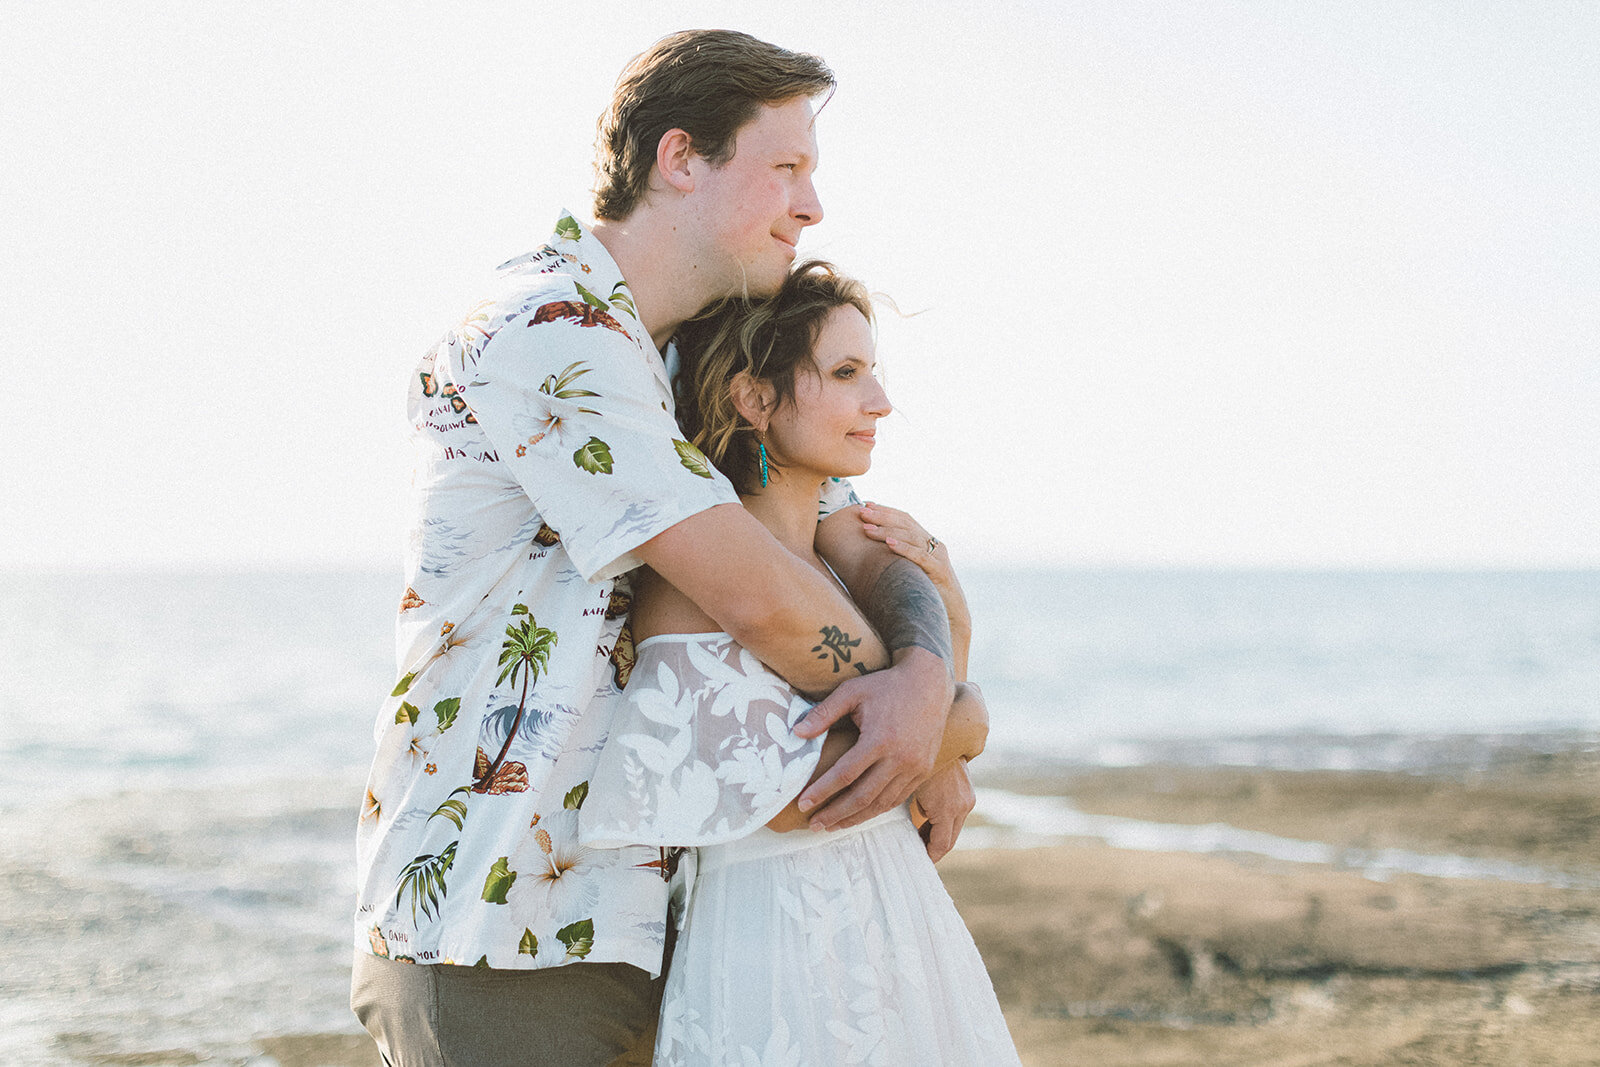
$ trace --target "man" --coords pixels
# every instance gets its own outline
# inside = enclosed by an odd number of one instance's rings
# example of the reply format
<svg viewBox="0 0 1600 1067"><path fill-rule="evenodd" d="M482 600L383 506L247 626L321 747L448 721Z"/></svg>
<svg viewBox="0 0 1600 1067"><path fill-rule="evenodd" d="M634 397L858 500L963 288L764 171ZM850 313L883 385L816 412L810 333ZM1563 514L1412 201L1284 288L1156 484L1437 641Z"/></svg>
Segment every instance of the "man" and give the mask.
<svg viewBox="0 0 1600 1067"><path fill-rule="evenodd" d="M928 776L951 695L948 625L939 597L920 570L867 539L847 513L821 520L817 540L862 610L772 539L675 426L663 351L680 323L712 301L737 292L771 293L788 271L800 232L823 216L811 179L817 160L811 101L833 87L822 62L723 30L669 36L626 68L601 126L595 226L562 215L549 245L502 267L502 287L421 361L408 397L419 458L414 482L417 510L398 628L400 676L378 719L378 743L359 832L359 901L352 1005L391 1064L607 1063L649 1026L662 961L671 857L654 849L587 850L576 842L576 821L606 721L595 709L624 682L631 663L626 572L648 564L805 693L828 694L801 730L815 734L846 713L859 722L862 740L801 798L819 829L851 825L900 803ZM924 785L917 798L935 821L930 852L946 851L972 803L961 767ZM884 639L894 666L862 677L839 669L871 620ZM852 501L841 484L820 505L825 515Z"/></svg>

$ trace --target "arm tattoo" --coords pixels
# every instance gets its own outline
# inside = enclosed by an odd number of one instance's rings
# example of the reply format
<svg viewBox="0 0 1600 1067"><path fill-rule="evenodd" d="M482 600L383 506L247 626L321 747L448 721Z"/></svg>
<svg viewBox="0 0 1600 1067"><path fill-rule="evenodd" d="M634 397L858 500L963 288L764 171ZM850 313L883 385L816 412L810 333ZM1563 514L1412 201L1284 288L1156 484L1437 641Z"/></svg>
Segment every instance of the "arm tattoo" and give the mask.
<svg viewBox="0 0 1600 1067"><path fill-rule="evenodd" d="M849 634L838 627L829 625L819 631L821 642L810 650L817 654L817 659L822 660L833 657L833 672L838 674L841 663L852 663L852 650L861 644L861 638L851 639ZM856 664L858 671L862 670L862 665Z"/></svg>
<svg viewBox="0 0 1600 1067"><path fill-rule="evenodd" d="M881 635L890 653L914 646L929 650L950 664L953 658L948 615L941 597L931 581L919 567L905 559L896 559L887 566L859 605L867 619Z"/></svg>

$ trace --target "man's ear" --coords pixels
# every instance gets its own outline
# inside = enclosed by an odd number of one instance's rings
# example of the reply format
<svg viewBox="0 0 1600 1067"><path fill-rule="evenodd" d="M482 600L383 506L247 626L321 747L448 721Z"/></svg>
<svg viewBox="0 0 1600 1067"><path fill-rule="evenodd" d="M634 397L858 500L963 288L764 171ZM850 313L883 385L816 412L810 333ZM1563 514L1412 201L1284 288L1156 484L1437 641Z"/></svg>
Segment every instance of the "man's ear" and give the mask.
<svg viewBox="0 0 1600 1067"><path fill-rule="evenodd" d="M777 402L776 388L770 383L757 379L747 371L739 371L730 382L730 396L736 410L748 423L759 431L765 432Z"/></svg>
<svg viewBox="0 0 1600 1067"><path fill-rule="evenodd" d="M680 193L686 194L692 192L695 184L691 163L696 157L690 135L682 129L674 128L665 132L658 142L656 162L656 173L666 185Z"/></svg>

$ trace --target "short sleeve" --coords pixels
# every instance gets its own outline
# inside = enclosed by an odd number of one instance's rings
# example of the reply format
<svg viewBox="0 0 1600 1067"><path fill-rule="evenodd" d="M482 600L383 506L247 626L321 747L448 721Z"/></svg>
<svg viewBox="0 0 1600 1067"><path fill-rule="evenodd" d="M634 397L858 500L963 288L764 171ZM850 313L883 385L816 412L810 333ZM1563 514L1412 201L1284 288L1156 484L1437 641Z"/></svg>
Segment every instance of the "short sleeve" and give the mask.
<svg viewBox="0 0 1600 1067"><path fill-rule="evenodd" d="M819 500L819 521L848 506L859 505L861 502L848 479L836 478L828 478L822 485Z"/></svg>
<svg viewBox="0 0 1600 1067"><path fill-rule="evenodd" d="M638 566L637 547L678 522L713 506L738 501L732 486L678 430L654 350L628 332L642 329L632 317L617 317L582 300L566 280L570 300L556 282L530 300L479 349L457 349L452 372L461 384L461 395L503 463L560 539L580 572L590 581L612 577Z"/></svg>
<svg viewBox="0 0 1600 1067"><path fill-rule="evenodd" d="M763 827L803 790L819 762L823 738L802 739L792 729L812 705L727 635L667 635L642 641L629 686L611 707L611 723L580 816L580 841L592 847L713 845L735 840Z"/></svg>

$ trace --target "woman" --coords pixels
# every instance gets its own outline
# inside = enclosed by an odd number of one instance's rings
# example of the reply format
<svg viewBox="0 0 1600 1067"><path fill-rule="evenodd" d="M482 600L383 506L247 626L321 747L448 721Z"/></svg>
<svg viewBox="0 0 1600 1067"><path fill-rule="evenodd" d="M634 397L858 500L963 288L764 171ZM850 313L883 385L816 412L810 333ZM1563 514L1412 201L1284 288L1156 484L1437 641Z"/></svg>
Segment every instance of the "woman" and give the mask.
<svg viewBox="0 0 1600 1067"><path fill-rule="evenodd" d="M632 616L637 660L580 816L588 844L699 845L685 860L697 864L669 971L656 1048L657 1064L758 1063L995 1064L1018 1062L982 961L933 868L906 807L845 831L812 833L794 803L803 787L849 748L854 731L843 722L821 739L802 741L790 731L811 704L726 635L688 599L657 577L637 578ZM813 547L819 494L828 479L861 474L869 468L876 421L891 410L874 370L871 302L862 286L821 263L804 263L774 297L754 307L729 307L693 325L684 339L679 414L687 436L731 479L748 508L787 549L829 574ZM959 674L964 676L969 628L965 605L944 554L909 542L910 517L881 508L865 532L926 567L944 592L953 617ZM981 699L961 678L939 757L941 763L978 754L987 729ZM851 644L821 642L815 651L847 666L883 661L883 647L870 634Z"/></svg>

